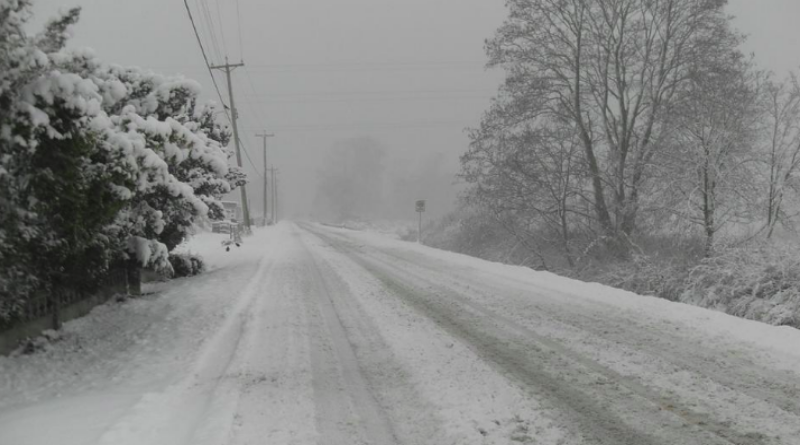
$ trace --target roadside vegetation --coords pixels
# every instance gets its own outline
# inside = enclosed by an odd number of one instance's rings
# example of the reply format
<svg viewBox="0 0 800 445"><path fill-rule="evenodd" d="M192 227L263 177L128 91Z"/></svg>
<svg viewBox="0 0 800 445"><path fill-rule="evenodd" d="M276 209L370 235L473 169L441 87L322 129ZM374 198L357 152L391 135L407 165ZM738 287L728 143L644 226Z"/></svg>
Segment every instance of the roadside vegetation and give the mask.
<svg viewBox="0 0 800 445"><path fill-rule="evenodd" d="M504 69L507 77L479 126L470 131L471 147L462 157L462 177L469 187L462 199L462 209L428 227L427 244L474 255L599 282L645 294L716 308L740 316L800 327L797 237L800 152L800 88L795 74L783 76L763 71L741 48L745 38L732 27L724 1L671 0L660 2L620 0L580 1L508 0L509 17L485 46L490 66Z"/></svg>
<svg viewBox="0 0 800 445"><path fill-rule="evenodd" d="M228 166L228 128L218 123L218 108L199 103L200 84L186 78L162 76L151 72L104 63L88 51L68 49L66 45L79 16L79 9L72 9L48 22L41 32L31 35L26 31L31 15L30 0L0 0L0 323L15 318L34 294L54 295L66 291L91 292L114 266L135 264L169 273L177 266L181 273L195 273L203 267L190 259L170 259L169 252L180 244L198 221L223 217L222 196L245 182L243 172Z"/></svg>

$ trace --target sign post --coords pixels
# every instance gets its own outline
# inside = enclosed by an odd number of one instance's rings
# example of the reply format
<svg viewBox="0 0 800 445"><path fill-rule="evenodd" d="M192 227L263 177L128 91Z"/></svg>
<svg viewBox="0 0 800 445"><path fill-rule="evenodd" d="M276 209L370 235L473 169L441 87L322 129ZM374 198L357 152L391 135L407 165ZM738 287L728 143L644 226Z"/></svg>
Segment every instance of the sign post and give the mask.
<svg viewBox="0 0 800 445"><path fill-rule="evenodd" d="M418 243L421 243L422 235L422 215L425 211L426 201L424 200L416 200L416 211L419 216L418 231Z"/></svg>

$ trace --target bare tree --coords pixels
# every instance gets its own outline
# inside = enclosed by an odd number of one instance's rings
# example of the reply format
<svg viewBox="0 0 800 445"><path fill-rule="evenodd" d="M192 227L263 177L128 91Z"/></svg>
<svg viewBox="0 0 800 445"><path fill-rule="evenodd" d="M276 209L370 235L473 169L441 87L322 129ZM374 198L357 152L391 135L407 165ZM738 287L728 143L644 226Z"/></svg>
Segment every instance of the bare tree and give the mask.
<svg viewBox="0 0 800 445"><path fill-rule="evenodd" d="M673 126L671 111L675 102L688 90L690 69L720 49L738 43L739 37L729 29L729 19L724 13L725 0L507 0L511 15L486 46L491 66L502 66L508 71L503 93L497 100L490 128L500 133L521 124L559 123L574 130L579 140L588 177L593 211L597 223L606 234L632 233L636 226L640 195L649 177L648 169L657 159L665 137Z"/></svg>
<svg viewBox="0 0 800 445"><path fill-rule="evenodd" d="M476 130L472 135L474 141L469 151L462 157L463 177L474 186L467 196L471 202L489 210L501 224L527 248L536 253L548 247L559 246L569 267L575 267L575 258L571 232L578 226L578 220L586 220L579 204L586 199L581 195L585 191L583 165L580 158L580 144L575 132L568 128L526 128L514 134L504 134L498 138L492 137L490 131L480 136L481 130Z"/></svg>
<svg viewBox="0 0 800 445"><path fill-rule="evenodd" d="M781 222L786 223L788 216L784 210L784 200L788 192L796 192L800 185L796 178L800 164L800 87L796 77L792 76L790 81L775 82L771 80L767 82L765 89L765 114L768 139L766 147L767 151L768 187L766 204L767 222L767 238L771 237L777 224Z"/></svg>
<svg viewBox="0 0 800 445"><path fill-rule="evenodd" d="M705 249L706 257L712 254L716 235L724 226L734 220L748 216L752 208L754 177L758 174L756 169L758 128L760 123L759 102L760 75L738 51L732 49L712 56L694 70L688 90L683 102L676 108L678 128L674 133L677 150L674 177L685 205L681 212L687 220L702 227L706 238Z"/></svg>

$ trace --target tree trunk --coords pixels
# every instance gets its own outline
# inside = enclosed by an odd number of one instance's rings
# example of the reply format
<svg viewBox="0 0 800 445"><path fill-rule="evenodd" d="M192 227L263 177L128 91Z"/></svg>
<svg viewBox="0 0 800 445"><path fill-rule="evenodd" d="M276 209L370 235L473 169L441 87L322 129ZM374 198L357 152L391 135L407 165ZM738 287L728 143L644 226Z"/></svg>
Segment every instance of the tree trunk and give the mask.
<svg viewBox="0 0 800 445"><path fill-rule="evenodd" d="M709 167L707 160L703 172L703 209L704 227L706 234L705 257L710 258L713 252L715 230L715 181L709 177Z"/></svg>
<svg viewBox="0 0 800 445"><path fill-rule="evenodd" d="M613 235L614 231L613 225L610 216L605 200L603 185L598 164L589 135L582 129L582 137L588 165L591 174L594 197L594 209L600 226L606 235Z"/></svg>
<svg viewBox="0 0 800 445"><path fill-rule="evenodd" d="M713 227L708 227L707 225L706 230L706 240L704 253L706 258L710 258L713 254L714 240L715 231L714 231Z"/></svg>

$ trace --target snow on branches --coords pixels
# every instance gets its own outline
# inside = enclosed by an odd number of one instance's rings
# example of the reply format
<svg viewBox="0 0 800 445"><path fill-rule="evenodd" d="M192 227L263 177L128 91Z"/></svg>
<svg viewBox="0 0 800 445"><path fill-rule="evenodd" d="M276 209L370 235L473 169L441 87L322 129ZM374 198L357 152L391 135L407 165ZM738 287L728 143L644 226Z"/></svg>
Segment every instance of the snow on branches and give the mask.
<svg viewBox="0 0 800 445"><path fill-rule="evenodd" d="M74 276L101 277L113 261L135 260L148 267L169 269L168 252L182 241L193 225L205 218L219 218L222 214L221 197L244 183L244 173L229 165L229 129L217 122L215 106L198 104L199 83L179 76L164 76L138 69L105 64L87 50L69 50L64 47L80 12L75 8L50 21L39 35L29 36L23 28L31 13L29 0L0 0L0 319L6 318L33 290L47 290L70 283Z"/></svg>

